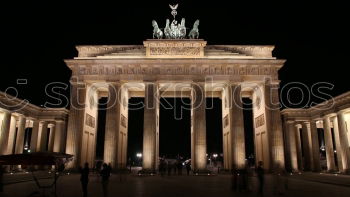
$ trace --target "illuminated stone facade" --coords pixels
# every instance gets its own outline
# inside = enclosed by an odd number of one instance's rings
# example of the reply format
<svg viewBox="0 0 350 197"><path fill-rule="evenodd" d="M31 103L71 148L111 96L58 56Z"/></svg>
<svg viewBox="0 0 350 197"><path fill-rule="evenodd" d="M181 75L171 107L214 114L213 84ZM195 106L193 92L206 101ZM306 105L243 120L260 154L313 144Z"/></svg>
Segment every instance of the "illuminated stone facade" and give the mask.
<svg viewBox="0 0 350 197"><path fill-rule="evenodd" d="M334 172L338 171L344 173L350 173L350 131L350 92L348 92L319 104L308 109L286 109L282 111L285 135L286 163L286 167L294 171L306 170L319 171L321 170L320 158L325 152L326 170L330 172Z"/></svg>
<svg viewBox="0 0 350 197"><path fill-rule="evenodd" d="M0 92L0 155L7 154L20 154L26 152L28 153L33 152L57 152L64 153L65 151L67 117L69 112L67 109L59 108L45 108L36 106L31 104L27 101L16 98L2 92Z"/></svg>
<svg viewBox="0 0 350 197"><path fill-rule="evenodd" d="M115 168L126 168L126 161L128 129L122 123L128 120L128 98L133 97L145 97L143 151L143 169L153 171L158 168L159 152L159 98L164 97L188 97L192 100L191 121L191 146L192 168L196 171L206 171L207 153L205 107L205 97L217 97L222 99L223 128L224 169L243 168L245 164L245 147L243 113L241 97L250 97L253 101L253 113L254 119L259 118L255 131L256 155L259 161L264 161L265 169L271 169L275 166L284 166L283 136L278 101L278 71L284 64L285 60L278 60L272 56L273 46L217 45L206 45L206 41L202 40L145 40L144 45L90 46L77 46L78 57L64 61L72 71L71 86L71 106L68 124L66 153L75 155L74 160L70 165L75 168L85 162L94 163L97 128L90 125L97 125L97 102L99 97L109 97L107 113L104 161L111 164ZM88 124L84 121L88 117L96 122Z"/></svg>

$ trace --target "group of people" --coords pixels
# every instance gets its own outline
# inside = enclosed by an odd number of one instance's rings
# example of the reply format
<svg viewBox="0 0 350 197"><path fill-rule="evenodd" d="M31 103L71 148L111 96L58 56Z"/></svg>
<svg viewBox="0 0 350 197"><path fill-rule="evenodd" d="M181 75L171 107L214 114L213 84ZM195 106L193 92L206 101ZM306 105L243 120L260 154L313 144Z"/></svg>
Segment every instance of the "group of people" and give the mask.
<svg viewBox="0 0 350 197"><path fill-rule="evenodd" d="M248 164L244 169L239 169L233 168L232 175L232 189L235 191L252 191L252 180L254 172L249 166ZM278 166L276 166L273 175L272 179L273 189L273 193L276 195L282 195L288 187L288 185L287 172ZM259 160L258 165L255 169L255 173L257 178L257 192L258 196L263 196L264 192L265 180L265 171L263 167L263 162Z"/></svg>
<svg viewBox="0 0 350 197"><path fill-rule="evenodd" d="M172 173L172 171L174 175L182 175L183 168L183 164L181 160L179 160L179 159L174 162L169 161L171 160L167 160L163 158L161 158L159 164L159 172L163 177L166 173L170 176ZM191 168L190 162L186 162L188 163L185 163L187 174L188 175L190 174Z"/></svg>
<svg viewBox="0 0 350 197"><path fill-rule="evenodd" d="M109 178L111 174L111 170L112 170L111 166L104 163L102 167L102 169L98 169L101 177L102 188L103 192L103 196L106 197L108 196L108 188ZM82 187L84 197L87 197L88 193L89 174L90 172L88 163L85 163L83 168L80 168L80 172L81 176L80 179Z"/></svg>

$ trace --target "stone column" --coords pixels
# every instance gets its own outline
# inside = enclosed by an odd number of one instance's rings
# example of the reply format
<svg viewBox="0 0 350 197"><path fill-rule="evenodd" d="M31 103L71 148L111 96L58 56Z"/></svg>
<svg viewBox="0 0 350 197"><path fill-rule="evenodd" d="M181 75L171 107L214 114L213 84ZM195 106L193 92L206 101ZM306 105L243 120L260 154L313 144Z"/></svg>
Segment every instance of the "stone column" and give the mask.
<svg viewBox="0 0 350 197"><path fill-rule="evenodd" d="M206 118L205 111L206 107L205 88L205 84L202 82L192 83L191 101L192 107L191 111L192 117L192 128L191 126L192 132L191 138L192 148L191 152L192 166L193 170L197 172L203 172L207 170L206 141Z"/></svg>
<svg viewBox="0 0 350 197"><path fill-rule="evenodd" d="M144 119L144 123L143 146L143 170L145 171L154 172L157 168L157 162L159 155L157 155L158 150L157 143L158 145L157 138L157 116L159 108L159 98L158 85L154 82L145 82L145 98Z"/></svg>
<svg viewBox="0 0 350 197"><path fill-rule="evenodd" d="M229 88L230 108L230 128L231 132L232 150L232 163L235 169L241 169L245 168L245 142L244 127L243 110L241 94L241 85L239 84L231 84Z"/></svg>
<svg viewBox="0 0 350 197"><path fill-rule="evenodd" d="M288 145L287 147L287 151L289 155L290 167L293 172L294 172L298 171L298 167L297 148L296 141L295 136L296 138L295 131L295 122L293 121L287 121L286 124L286 139Z"/></svg>
<svg viewBox="0 0 350 197"><path fill-rule="evenodd" d="M40 133L39 136L40 137L39 140L39 145L38 150L41 152L46 152L47 150L47 143L48 137L47 139L48 126L48 122L44 121L40 123L42 124L41 125L39 133Z"/></svg>
<svg viewBox="0 0 350 197"><path fill-rule="evenodd" d="M120 91L120 84L118 83L110 83L108 87L109 95L107 106L106 115L105 139L104 148L104 162L106 163L110 163L112 167L116 168L117 163L116 159L117 157L118 137L120 121L120 99L119 95Z"/></svg>
<svg viewBox="0 0 350 197"><path fill-rule="evenodd" d="M65 143L66 130L66 126L65 121L61 120L57 120L56 123L55 129L55 133L53 147L53 152L55 152L64 153L65 149L64 145Z"/></svg>
<svg viewBox="0 0 350 197"><path fill-rule="evenodd" d="M330 118L327 116L326 115L323 119L324 130L325 144L326 152L327 166L327 170L333 172L331 171L336 171L336 169L334 157L334 153L332 137L331 129L330 124Z"/></svg>
<svg viewBox="0 0 350 197"><path fill-rule="evenodd" d="M39 134L39 120L33 120L33 125L31 137L30 150L32 152L37 152L37 148L39 139L38 140Z"/></svg>
<svg viewBox="0 0 350 197"><path fill-rule="evenodd" d="M21 154L23 153L24 143L25 127L26 122L26 118L24 116L20 116L19 119L19 123L17 133L16 141L15 154Z"/></svg>
<svg viewBox="0 0 350 197"><path fill-rule="evenodd" d="M267 127L271 129L268 132L269 139L270 153L270 158L272 166L270 166L270 169L278 167L279 168L285 168L284 157L284 147L282 127L280 110L279 95L278 91L279 85L278 83L272 83L267 81L265 85L265 92L266 114L266 121L270 126Z"/></svg>
<svg viewBox="0 0 350 197"><path fill-rule="evenodd" d="M17 122L17 118L14 116L11 117L11 118L9 134L8 145L7 150L7 154L13 154L14 152L16 134L16 130L17 126L16 127Z"/></svg>
<svg viewBox="0 0 350 197"><path fill-rule="evenodd" d="M73 161L68 164L68 168L76 168L80 165L81 153L81 145L82 139L84 118L85 108L86 88L84 83L76 82L71 82L71 103L69 115L67 131L66 153L74 156Z"/></svg>
<svg viewBox="0 0 350 197"><path fill-rule="evenodd" d="M334 141L336 149L335 151L337 160L337 166L339 171L342 172L343 172L343 166L342 155L342 151L340 143L339 134L338 123L337 116L334 116L330 118L333 123L333 125Z"/></svg>
<svg viewBox="0 0 350 197"><path fill-rule="evenodd" d="M310 122L311 135L312 143L312 149L313 165L312 170L316 172L317 172L321 171L320 162L320 151L318 135L317 127L315 119Z"/></svg>
<svg viewBox="0 0 350 197"><path fill-rule="evenodd" d="M300 129L299 125L296 125L295 128L295 134L296 144L297 156L298 168L299 170L303 170L303 164L302 151L301 144Z"/></svg>
<svg viewBox="0 0 350 197"><path fill-rule="evenodd" d="M0 129L0 155L3 155L7 153L8 142L9 136L10 125L11 119L11 113L7 111L4 111L3 114L3 118Z"/></svg>
<svg viewBox="0 0 350 197"><path fill-rule="evenodd" d="M55 124L50 124L49 129L50 127L49 140L48 138L49 142L48 145L48 150L49 152L53 152L54 144L54 140L55 136L56 128Z"/></svg>
<svg viewBox="0 0 350 197"><path fill-rule="evenodd" d="M350 154L349 143L348 139L347 132L350 132L350 131L347 131L344 114L343 112L339 112L337 115L338 121L339 132L340 146L342 158L343 172L348 173L350 173Z"/></svg>
<svg viewBox="0 0 350 197"><path fill-rule="evenodd" d="M312 160L313 162L312 155L312 149L311 151L312 144L311 140L310 123L308 122L303 122L302 125L302 133L303 149L305 165L304 166L304 170L309 171L311 171L313 165Z"/></svg>

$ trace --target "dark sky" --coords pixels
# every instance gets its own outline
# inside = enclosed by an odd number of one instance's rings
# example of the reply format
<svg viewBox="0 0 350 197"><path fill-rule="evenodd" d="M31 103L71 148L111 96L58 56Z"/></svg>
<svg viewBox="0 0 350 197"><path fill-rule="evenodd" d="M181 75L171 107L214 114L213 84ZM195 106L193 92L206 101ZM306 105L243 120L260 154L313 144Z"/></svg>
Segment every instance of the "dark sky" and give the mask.
<svg viewBox="0 0 350 197"><path fill-rule="evenodd" d="M25 3L14 2L9 5L2 4L0 14L2 58L0 91L4 91L9 87L15 87L18 91L18 96L38 105L43 104L50 99L45 94L45 86L51 82L59 82L68 83L70 76L70 71L65 65L62 59L70 59L77 55L74 45L117 44L141 44L144 39L151 38L152 32L151 20L155 19L162 26L166 19L171 17L168 3L179 3L178 18L185 17L189 28L196 19L200 19L200 37L206 40L210 44L256 44L277 45L274 54L277 58L288 59L285 65L279 72L282 86L290 82L299 82L307 84L303 89L307 94L307 88L318 82L328 82L334 84L333 89L323 90L328 94L335 96L350 89L348 85L349 73L346 69L349 65L345 48L349 33L347 29L349 25L346 6L336 1L326 2L317 1L308 3L295 1L224 1L164 1L117 1L113 4L105 2L64 3L60 2L49 4L30 1ZM291 99L297 103L300 99L300 92L294 92ZM27 85L17 84L17 79L27 79ZM287 99L286 95L282 93L282 100ZM301 106L311 103L305 100ZM313 96L310 101L319 101ZM63 93L68 95L68 89ZM15 91L9 91L11 95Z"/></svg>

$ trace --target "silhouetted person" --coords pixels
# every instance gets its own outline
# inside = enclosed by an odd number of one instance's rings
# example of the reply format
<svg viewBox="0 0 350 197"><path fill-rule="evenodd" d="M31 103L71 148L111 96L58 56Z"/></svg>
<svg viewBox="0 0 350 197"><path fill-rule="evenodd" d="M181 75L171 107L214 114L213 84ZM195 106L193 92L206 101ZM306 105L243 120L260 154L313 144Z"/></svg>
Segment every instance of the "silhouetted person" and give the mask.
<svg viewBox="0 0 350 197"><path fill-rule="evenodd" d="M159 169L160 173L162 177L164 176L166 169L166 164L164 159L162 159L160 160Z"/></svg>
<svg viewBox="0 0 350 197"><path fill-rule="evenodd" d="M182 175L182 170L183 166L181 160L178 160L177 165L178 166L176 166L178 171L178 175Z"/></svg>
<svg viewBox="0 0 350 197"><path fill-rule="evenodd" d="M89 167L88 163L85 163L84 166L84 168L80 168L80 173L81 175L80 180L82 185L83 195L85 197L87 197L87 190L89 179Z"/></svg>
<svg viewBox="0 0 350 197"><path fill-rule="evenodd" d="M259 184L258 194L259 196L263 196L264 179L264 174L263 163L264 162L260 161L258 162L258 166L256 170Z"/></svg>
<svg viewBox="0 0 350 197"><path fill-rule="evenodd" d="M102 178L102 182L103 196L106 197L108 196L108 187L109 179L111 171L111 167L109 164L109 166L105 163L104 162L103 167L100 173L100 174Z"/></svg>
<svg viewBox="0 0 350 197"><path fill-rule="evenodd" d="M233 165L232 170L232 176L231 180L232 188L233 191L237 191L239 187L239 174L238 170L237 170L235 165Z"/></svg>
<svg viewBox="0 0 350 197"><path fill-rule="evenodd" d="M0 165L0 192L3 192L3 175L5 170L4 169L2 165Z"/></svg>
<svg viewBox="0 0 350 197"><path fill-rule="evenodd" d="M169 160L168 162L167 160L167 168L168 176L172 175L171 174L172 165Z"/></svg>
<svg viewBox="0 0 350 197"><path fill-rule="evenodd" d="M187 162L186 165L187 175L189 175L191 170L191 166L190 162Z"/></svg>
<svg viewBox="0 0 350 197"><path fill-rule="evenodd" d="M173 168L174 172L174 175L178 174L177 173L177 162L173 162L175 163L172 163L171 168Z"/></svg>
<svg viewBox="0 0 350 197"><path fill-rule="evenodd" d="M287 174L285 170L282 168L280 164L276 164L275 168L274 169L274 194L277 195L283 195L288 186Z"/></svg>

